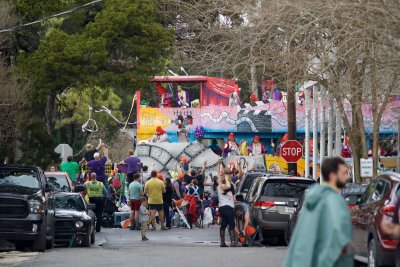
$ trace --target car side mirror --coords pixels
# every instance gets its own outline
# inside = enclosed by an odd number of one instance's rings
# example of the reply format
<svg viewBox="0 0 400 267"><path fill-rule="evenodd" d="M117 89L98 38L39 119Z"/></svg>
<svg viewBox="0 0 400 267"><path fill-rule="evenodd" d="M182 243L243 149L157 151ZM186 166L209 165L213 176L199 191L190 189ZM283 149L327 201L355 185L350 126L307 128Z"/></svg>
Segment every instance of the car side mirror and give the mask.
<svg viewBox="0 0 400 267"><path fill-rule="evenodd" d="M96 206L95 204L87 204L87 208L91 210L95 210Z"/></svg>
<svg viewBox="0 0 400 267"><path fill-rule="evenodd" d="M75 185L74 192L79 192L77 193L85 191L85 187L82 185Z"/></svg>
<svg viewBox="0 0 400 267"><path fill-rule="evenodd" d="M236 196L236 201L243 202L244 202L244 198L243 194L239 194L237 195Z"/></svg>

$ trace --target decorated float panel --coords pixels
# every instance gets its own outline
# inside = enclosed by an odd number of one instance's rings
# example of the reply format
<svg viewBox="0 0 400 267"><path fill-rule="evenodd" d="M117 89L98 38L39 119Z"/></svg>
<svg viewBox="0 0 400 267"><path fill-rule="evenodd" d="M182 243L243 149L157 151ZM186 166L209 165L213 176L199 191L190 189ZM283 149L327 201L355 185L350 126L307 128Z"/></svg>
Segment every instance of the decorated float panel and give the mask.
<svg viewBox="0 0 400 267"><path fill-rule="evenodd" d="M169 170L174 170L177 163L179 163L182 157L186 157L191 164L193 169L201 169L205 160L207 160L206 173L208 174L217 175L218 160L221 158L213 152L210 148L199 142L196 141L192 143L170 143L166 142L153 144L139 144L136 149L135 153L141 160L144 165L151 166L163 173L164 177L170 177ZM227 167L231 161L236 162L240 158L243 165L246 160L247 169L257 171L266 171L265 158L262 156L255 156L251 157L245 156L230 156L222 160Z"/></svg>
<svg viewBox="0 0 400 267"><path fill-rule="evenodd" d="M167 108L141 107L138 105L137 117L138 135L138 140L147 140L153 135L157 126L163 127L168 134L171 142L177 141L177 134L179 123L179 118L184 118L184 123L191 136L192 142L194 129L198 126L203 126L205 135L204 138L216 138L227 137L229 132L235 132L238 139L248 137L251 139L254 134L258 134L263 138L278 138L287 132L287 102L272 100L258 101L254 103L235 106L214 105L202 106L198 108ZM388 104L383 114L380 129L380 134L392 134L397 132L397 118L391 108L400 106L400 101L395 101ZM373 121L371 105L365 104L362 107L366 133L372 133L373 129ZM302 105L297 105L297 132L301 134L305 132L305 107ZM348 116L351 122L351 108L349 103L344 104ZM211 97L206 102L218 101ZM204 90L202 95L205 97L207 90Z"/></svg>

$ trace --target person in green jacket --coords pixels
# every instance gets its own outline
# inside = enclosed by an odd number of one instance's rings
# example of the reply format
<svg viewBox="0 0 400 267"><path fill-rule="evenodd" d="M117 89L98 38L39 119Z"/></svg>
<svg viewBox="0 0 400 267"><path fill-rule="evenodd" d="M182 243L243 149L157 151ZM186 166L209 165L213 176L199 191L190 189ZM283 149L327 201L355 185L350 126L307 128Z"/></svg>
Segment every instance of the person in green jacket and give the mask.
<svg viewBox="0 0 400 267"><path fill-rule="evenodd" d="M68 155L66 163L65 161L61 163L61 169L63 172L67 172L69 175L74 184L76 184L76 178L77 174L79 171L79 167L78 163L74 162L73 161L73 157Z"/></svg>
<svg viewBox="0 0 400 267"><path fill-rule="evenodd" d="M339 190L347 184L349 177L348 169L346 163L340 158L328 158L323 161L321 168L324 184L312 186L307 193L301 216L300 216L291 239L285 261L285 267L342 267L353 266L353 257L350 245L352 238L352 234L351 217L346 203L343 197L339 194Z"/></svg>

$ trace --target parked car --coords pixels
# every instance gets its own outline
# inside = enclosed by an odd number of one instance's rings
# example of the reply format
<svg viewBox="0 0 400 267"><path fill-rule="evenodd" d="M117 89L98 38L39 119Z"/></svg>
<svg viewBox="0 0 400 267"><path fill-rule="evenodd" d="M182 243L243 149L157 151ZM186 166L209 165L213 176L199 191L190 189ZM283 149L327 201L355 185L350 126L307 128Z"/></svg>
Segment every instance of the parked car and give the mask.
<svg viewBox="0 0 400 267"><path fill-rule="evenodd" d="M395 205L400 195L400 174L389 172L385 172L379 174L368 186L357 205L352 210L353 240L354 251L356 260L366 263L373 267L378 266L391 265L395 265L395 254L398 241L391 239L384 234L381 229L382 220L392 220L394 213Z"/></svg>
<svg viewBox="0 0 400 267"><path fill-rule="evenodd" d="M303 210L303 206L305 199L306 198L308 189L306 189L299 199L297 203L294 205L296 208L291 217L289 221L289 225L288 227L289 231L287 237L286 237L289 242L294 232L294 230L300 215L301 215Z"/></svg>
<svg viewBox="0 0 400 267"><path fill-rule="evenodd" d="M363 184L349 183L351 184L347 184L346 187L342 188L341 190L341 194L345 199L348 204L348 206L350 210L356 206L357 202L358 201L359 201L362 195L365 191L368 185L369 184Z"/></svg>
<svg viewBox="0 0 400 267"><path fill-rule="evenodd" d="M249 206L250 214L253 225L258 229L260 235L265 236L276 236L282 239L287 246L290 236L289 222L292 215L295 211L299 200L303 195L305 190L315 183L314 180L307 178L301 178L284 175L268 174L254 180L245 201Z"/></svg>
<svg viewBox="0 0 400 267"><path fill-rule="evenodd" d="M54 220L55 202L49 186L46 182L46 178L43 172L40 168L33 166L11 165L0 165L0 239L4 239L15 243L17 250L21 250L27 247L31 247L36 251L44 251L48 248L54 248Z"/></svg>
<svg viewBox="0 0 400 267"><path fill-rule="evenodd" d="M74 188L73 183L68 173L66 172L45 172L45 175L47 179L47 181L51 186L54 191L70 192L74 192Z"/></svg>
<svg viewBox="0 0 400 267"><path fill-rule="evenodd" d="M251 172L246 174L245 173L239 184L236 195L241 195L243 199L246 199L247 193L248 193L253 182L257 177L261 177L267 175L267 173L263 172Z"/></svg>
<svg viewBox="0 0 400 267"><path fill-rule="evenodd" d="M55 241L57 245L79 245L89 247L95 242L95 215L93 211L96 205L86 203L80 193L74 193L60 192L55 194L56 203L55 230Z"/></svg>

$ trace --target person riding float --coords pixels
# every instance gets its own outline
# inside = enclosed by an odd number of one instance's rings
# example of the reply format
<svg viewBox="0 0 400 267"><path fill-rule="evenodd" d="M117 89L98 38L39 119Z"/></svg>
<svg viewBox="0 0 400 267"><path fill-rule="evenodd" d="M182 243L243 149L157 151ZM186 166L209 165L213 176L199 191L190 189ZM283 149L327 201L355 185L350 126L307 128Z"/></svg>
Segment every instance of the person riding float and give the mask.
<svg viewBox="0 0 400 267"><path fill-rule="evenodd" d="M165 130L163 130L161 126L158 126L157 125L155 134L150 138L149 143L155 143L168 142L169 139L167 134Z"/></svg>
<svg viewBox="0 0 400 267"><path fill-rule="evenodd" d="M224 157L227 157L231 155L239 155L239 146L236 141L234 134L235 133L230 133L229 138L228 136L228 141L225 143L223 153L224 151Z"/></svg>
<svg viewBox="0 0 400 267"><path fill-rule="evenodd" d="M248 155L251 156L255 156L264 155L268 152L265 146L265 145L260 142L260 137L257 135L256 134L252 142L248 148Z"/></svg>

